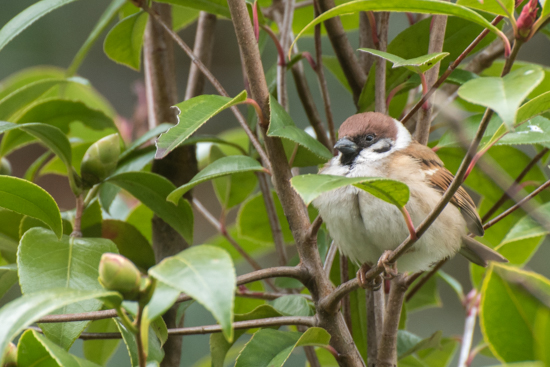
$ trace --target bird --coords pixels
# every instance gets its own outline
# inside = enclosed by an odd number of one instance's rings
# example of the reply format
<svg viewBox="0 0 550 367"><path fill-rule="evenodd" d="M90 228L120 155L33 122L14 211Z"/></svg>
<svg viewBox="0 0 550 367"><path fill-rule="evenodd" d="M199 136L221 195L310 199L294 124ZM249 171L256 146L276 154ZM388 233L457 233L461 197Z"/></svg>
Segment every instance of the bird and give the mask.
<svg viewBox="0 0 550 367"><path fill-rule="evenodd" d="M338 140L333 148L339 152L318 173L348 177L380 177L401 181L409 187L410 197L405 207L415 228L423 221L438 203L454 178L453 174L445 168L440 158L430 148L415 141L409 132L398 120L379 112L366 112L353 115L344 121L338 131ZM399 208L372 195L350 184L322 194L313 201L339 251L358 266L372 266L387 259L387 255L404 241L411 232ZM460 187L440 215L412 247L397 260L398 273L416 273L431 269L438 261L454 256L458 251L472 262L486 267L489 261L508 262L502 255L468 236L468 231L477 236L484 236L484 230L474 202L464 188Z"/></svg>

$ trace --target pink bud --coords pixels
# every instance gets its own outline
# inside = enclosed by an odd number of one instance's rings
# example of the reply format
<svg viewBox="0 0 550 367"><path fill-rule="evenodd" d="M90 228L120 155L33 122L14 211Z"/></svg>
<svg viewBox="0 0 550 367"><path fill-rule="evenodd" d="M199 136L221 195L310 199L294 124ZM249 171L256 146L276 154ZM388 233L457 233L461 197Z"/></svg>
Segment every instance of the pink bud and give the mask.
<svg viewBox="0 0 550 367"><path fill-rule="evenodd" d="M538 0L530 0L529 3L524 6L520 15L517 21L517 27L518 33L515 38L520 38L524 40L528 38L531 32L533 25L536 21L538 6Z"/></svg>

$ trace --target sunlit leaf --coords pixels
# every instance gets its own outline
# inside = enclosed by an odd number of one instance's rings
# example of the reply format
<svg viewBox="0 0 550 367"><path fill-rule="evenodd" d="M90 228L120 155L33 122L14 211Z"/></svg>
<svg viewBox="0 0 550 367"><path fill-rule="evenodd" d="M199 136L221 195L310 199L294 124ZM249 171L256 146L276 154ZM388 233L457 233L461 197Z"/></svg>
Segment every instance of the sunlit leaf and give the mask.
<svg viewBox="0 0 550 367"><path fill-rule="evenodd" d="M106 36L104 44L104 50L106 55L114 61L139 71L141 63L141 51L143 44L143 40L145 29L149 16L146 12L139 12L120 21Z"/></svg>
<svg viewBox="0 0 550 367"><path fill-rule="evenodd" d="M393 68L404 67L413 72L420 74L430 69L434 66L442 59L450 54L446 52L434 53L422 56L411 59L404 59L396 55L374 49L364 48L360 48L359 51L363 51L382 58L393 63Z"/></svg>
<svg viewBox="0 0 550 367"><path fill-rule="evenodd" d="M493 14L500 15L507 17L511 14L514 14L515 2L514 0L485 0L481 2L477 0L458 0L457 4L467 7L488 12Z"/></svg>

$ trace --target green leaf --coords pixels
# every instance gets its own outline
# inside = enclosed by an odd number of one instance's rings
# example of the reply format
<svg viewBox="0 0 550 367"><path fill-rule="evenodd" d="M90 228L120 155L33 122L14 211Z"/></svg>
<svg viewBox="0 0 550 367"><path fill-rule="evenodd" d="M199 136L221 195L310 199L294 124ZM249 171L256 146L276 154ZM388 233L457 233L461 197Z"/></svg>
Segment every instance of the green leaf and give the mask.
<svg viewBox="0 0 550 367"><path fill-rule="evenodd" d="M182 143L201 126L211 118L223 110L245 101L247 97L246 91L243 91L234 98L225 97L216 95L203 95L187 100L176 105L179 110L178 119L178 124L164 133L158 138L156 143L157 149L156 158L159 159L164 157Z"/></svg>
<svg viewBox="0 0 550 367"><path fill-rule="evenodd" d="M420 310L435 307L441 307L442 303L437 286L437 277L431 277L414 295L407 303L407 310L409 313ZM420 281L420 277L411 286L411 290L418 281Z"/></svg>
<svg viewBox="0 0 550 367"><path fill-rule="evenodd" d="M114 319L121 334L128 351L130 358L132 367L139 367L138 351L135 334L127 330L125 326L117 319ZM148 338L147 343L148 347L147 360L147 367L158 366L164 357L164 352L162 349L159 341L155 335L155 333L148 329Z"/></svg>
<svg viewBox="0 0 550 367"><path fill-rule="evenodd" d="M232 342L227 341L223 334L217 333L211 334L210 339L210 347L212 362L212 367L224 367L224 362L229 350L241 336L247 332L247 330L235 330L234 334L234 338ZM235 314L235 322L277 317L283 316L272 307L268 305L260 305L250 312L245 314Z"/></svg>
<svg viewBox="0 0 550 367"><path fill-rule="evenodd" d="M458 0L456 4L490 13L507 17L511 14L514 14L515 2L514 0L484 0L482 3L477 0ZM505 7L504 8L498 3L500 3Z"/></svg>
<svg viewBox="0 0 550 367"><path fill-rule="evenodd" d="M349 294L350 303L351 325L351 334L359 352L365 361L368 359L368 351L367 330L368 326L367 313L367 298L366 291L361 288ZM343 276L340 266L340 261L334 261L331 271L331 279L333 279L334 284L340 284L344 282ZM353 279L356 275L359 268L348 259L348 275L347 279ZM338 253L336 256L340 256Z"/></svg>
<svg viewBox="0 0 550 367"><path fill-rule="evenodd" d="M120 340L114 339L111 340L107 339L100 339L96 340L85 340L83 343L83 353L86 359L103 366L106 365L109 360L115 352L119 345ZM97 333L114 332L118 332L118 329L113 319L104 319L100 320L91 321L85 332Z"/></svg>
<svg viewBox="0 0 550 367"><path fill-rule="evenodd" d="M313 26L333 17L354 12L367 11L379 11L406 12L428 14L438 14L456 16L478 24L497 34L501 34L501 31L480 15L469 9L452 3L436 2L429 0L409 0L405 2L398 0L389 0L382 2L374 0L361 0L357 1L352 1L333 8L323 13L307 25L296 37L293 44L291 46L291 50L296 41L300 38L305 31Z"/></svg>
<svg viewBox="0 0 550 367"><path fill-rule="evenodd" d="M151 244L152 240L152 226L151 222L154 215L153 211L146 206L142 204L138 204L129 214L126 220L127 223L131 224L140 231L140 232Z"/></svg>
<svg viewBox="0 0 550 367"><path fill-rule="evenodd" d="M460 302L463 303L465 297L462 285L461 286L460 282L450 275L441 270L437 271L437 276L450 286L455 292Z"/></svg>
<svg viewBox="0 0 550 367"><path fill-rule="evenodd" d="M101 237L104 238L109 239L115 243L120 254L128 258L137 266L146 270L156 264L154 252L150 244L144 236L132 225L126 222L118 220L108 219L102 222L102 232Z"/></svg>
<svg viewBox="0 0 550 367"><path fill-rule="evenodd" d="M67 69L67 75L71 76L76 74L77 71L87 54L103 32L104 32L115 17L121 8L126 2L125 0L112 0L112 1L102 14L99 20L73 59L70 65Z"/></svg>
<svg viewBox="0 0 550 367"><path fill-rule="evenodd" d="M181 292L178 290L158 280L152 297L147 306L148 311L147 316L150 321L154 320L165 313L176 301Z"/></svg>
<svg viewBox="0 0 550 367"><path fill-rule="evenodd" d="M10 290L12 286L18 282L17 268L14 263L9 265L0 266L0 299Z"/></svg>
<svg viewBox="0 0 550 367"><path fill-rule="evenodd" d="M118 23L115 26L107 35L104 42L104 51L107 56L114 61L139 71L141 62L141 50L143 45L143 41L145 29L149 16L146 12L140 12L129 16Z"/></svg>
<svg viewBox="0 0 550 367"><path fill-rule="evenodd" d="M346 177L330 175L313 174L295 176L291 180L291 185L298 193L307 205L308 205L321 194L344 186L353 185L387 202L400 207L404 206L408 202L409 196L409 190L406 185L398 181L383 178L369 177Z"/></svg>
<svg viewBox="0 0 550 367"><path fill-rule="evenodd" d="M74 0L42 0L30 6L6 23L0 30L0 50L21 32L43 16L53 10L67 4L76 1Z"/></svg>
<svg viewBox="0 0 550 367"><path fill-rule="evenodd" d="M144 172L125 172L110 177L106 181L114 184L127 191L140 201L171 226L189 243L193 243L193 213L190 204L184 199L180 199L179 204L176 206L166 201L166 197L175 190L175 186L165 178L156 174Z"/></svg>
<svg viewBox="0 0 550 367"><path fill-rule="evenodd" d="M177 5L199 10L218 15L227 18L231 18L231 17L227 3L225 0L159 0L159 2L164 3L168 3L173 5Z"/></svg>
<svg viewBox="0 0 550 367"><path fill-rule="evenodd" d="M97 130L116 129L113 120L103 112L89 107L82 102L58 99L48 99L46 100L41 100L27 108L21 116L15 122L19 124L30 122L39 122L57 127L69 137L81 137L83 141L97 140L94 136L89 134L90 131ZM18 147L32 142L32 138L24 132L18 130L14 130L5 134L0 147L0 154L6 155ZM86 132L87 136L79 136L82 134L72 128L78 125L70 124L75 121L79 121L89 128Z"/></svg>
<svg viewBox="0 0 550 367"><path fill-rule="evenodd" d="M176 255L165 259L157 265L149 269L149 273L154 277L172 287L187 294L197 301L210 311L222 327L224 336L231 341L233 337L233 317L234 295L236 287L236 276L231 258L227 252L219 248L208 245L200 245L183 251Z"/></svg>
<svg viewBox="0 0 550 367"><path fill-rule="evenodd" d="M303 130L296 127L290 116L271 94L270 96L270 101L271 115L269 127L267 134L269 136L273 136L287 139L302 146L324 160L328 160L333 157L332 153L323 145L317 140L312 137Z"/></svg>
<svg viewBox="0 0 550 367"><path fill-rule="evenodd" d="M56 288L67 288L93 292L102 290L103 288L98 281L98 269L101 255L106 252L117 252L116 246L109 240L96 238L77 238L64 235L60 241L51 231L41 228L33 228L25 233L20 242L17 261L22 294L32 294L45 289ZM47 336L63 347L68 349L87 325L87 321L64 324L45 324L41 326ZM57 313L93 312L101 309L102 303L96 300L89 300L69 305L57 310Z"/></svg>
<svg viewBox="0 0 550 367"><path fill-rule="evenodd" d="M533 347L537 342L536 336L533 332L535 325L537 311L542 305L540 301L527 292L525 285L548 297L550 296L550 281L538 274L521 270L510 266L492 263L486 274L481 292L482 296L480 306L480 317L481 329L485 339L494 355L500 360L506 362L514 362L536 360L535 352Z"/></svg>
<svg viewBox="0 0 550 367"><path fill-rule="evenodd" d="M322 58L323 66L327 68L347 91L351 94L352 92L351 88L346 78L344 73L338 60L335 56L327 55L323 55Z"/></svg>
<svg viewBox="0 0 550 367"><path fill-rule="evenodd" d="M172 6L172 29L177 32L183 29L194 22L199 17L200 11L197 10L179 6Z"/></svg>
<svg viewBox="0 0 550 367"><path fill-rule="evenodd" d="M10 176L0 176L0 207L41 220L51 228L60 239L63 232L61 215L58 207L54 199L44 190L40 187L32 183L25 180Z"/></svg>
<svg viewBox="0 0 550 367"><path fill-rule="evenodd" d="M520 123L543 113L550 110L550 91L538 96L530 100L520 107L517 113L517 123Z"/></svg>
<svg viewBox="0 0 550 367"><path fill-rule="evenodd" d="M188 183L179 187L168 195L167 200L175 204L176 204L183 195L197 185L206 181L216 178L236 173L249 172L256 172L264 170L263 166L256 160L247 156L229 156L217 160L209 165L192 178Z"/></svg>
<svg viewBox="0 0 550 367"><path fill-rule="evenodd" d="M456 340L448 338L443 338L441 342L440 346L436 348L428 348L418 351L417 355L426 367L445 367L449 366L452 361L459 342Z"/></svg>
<svg viewBox="0 0 550 367"><path fill-rule="evenodd" d="M435 332L433 335L427 338L423 339L405 330L398 330L397 348L398 358L401 359L413 354L421 350L429 348L439 348L441 341L442 332L440 331Z"/></svg>
<svg viewBox="0 0 550 367"><path fill-rule="evenodd" d="M122 301L120 296L117 292L86 290L86 291L63 288L57 288L24 295L5 305L0 310L0 324L3 326L0 329L0 350L5 350L9 342L19 334L25 328L42 317L60 308L73 303L85 301L93 299L102 299L110 303L118 303Z"/></svg>
<svg viewBox="0 0 550 367"><path fill-rule="evenodd" d="M273 307L273 308L279 312L283 315L290 316L313 316L314 312L311 305L303 296L297 295L286 295L269 302Z"/></svg>
<svg viewBox="0 0 550 367"><path fill-rule="evenodd" d="M512 72L502 78L492 77L485 77L474 79L461 86L458 90L458 95L467 101L493 109L502 119L509 128L515 126L517 111L522 102L529 94L544 78L544 74L541 68L537 66L529 66Z"/></svg>
<svg viewBox="0 0 550 367"><path fill-rule="evenodd" d="M172 127L174 127L174 124L168 123L162 123L144 133L143 135L138 138L126 149L121 153L119 159L121 161L126 158L135 151L142 145L148 141L156 137L160 134L165 132Z"/></svg>
<svg viewBox="0 0 550 367"><path fill-rule="evenodd" d="M75 367L100 367L97 364L70 354L64 349L34 330L27 330L20 339L18 345L18 361L17 365L21 367L42 366Z"/></svg>
<svg viewBox="0 0 550 367"><path fill-rule="evenodd" d="M363 51L382 58L389 61L393 64L393 68L404 67L413 72L419 74L423 73L435 66L438 62L450 54L448 52L434 53L406 60L396 55L374 49L364 48L359 48L359 51Z"/></svg>
<svg viewBox="0 0 550 367"><path fill-rule="evenodd" d="M543 365L547 366L550 362L550 352L547 347L550 342L550 308L540 307L537 313L535 323L535 329L534 331L536 336L537 344L535 348L536 355L538 360L544 362Z"/></svg>
<svg viewBox="0 0 550 367"><path fill-rule="evenodd" d="M329 344L330 336L324 329L316 327L311 327L305 333L295 332L286 332L270 329L262 329L256 332L236 359L235 367L278 367L283 366L286 361L294 349L301 346L324 346Z"/></svg>

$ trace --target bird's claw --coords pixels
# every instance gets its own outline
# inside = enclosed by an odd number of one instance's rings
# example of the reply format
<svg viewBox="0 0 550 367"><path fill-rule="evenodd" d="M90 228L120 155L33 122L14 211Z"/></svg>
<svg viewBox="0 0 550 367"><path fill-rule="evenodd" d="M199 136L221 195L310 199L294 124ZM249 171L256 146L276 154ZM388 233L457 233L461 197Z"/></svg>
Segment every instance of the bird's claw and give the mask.
<svg viewBox="0 0 550 367"><path fill-rule="evenodd" d="M388 279L390 280L394 278L398 275L398 272L396 263L393 263L389 261L389 257L391 256L392 252L393 251L386 250L379 259L378 262L378 266L382 266L384 269L384 273L383 277L384 279Z"/></svg>
<svg viewBox="0 0 550 367"><path fill-rule="evenodd" d="M366 263L362 265L357 273L357 279L361 288L366 289L371 289L375 291L379 290L382 284L382 280L380 276L375 277L373 280L367 280L366 275L366 273L372 268L367 264Z"/></svg>

